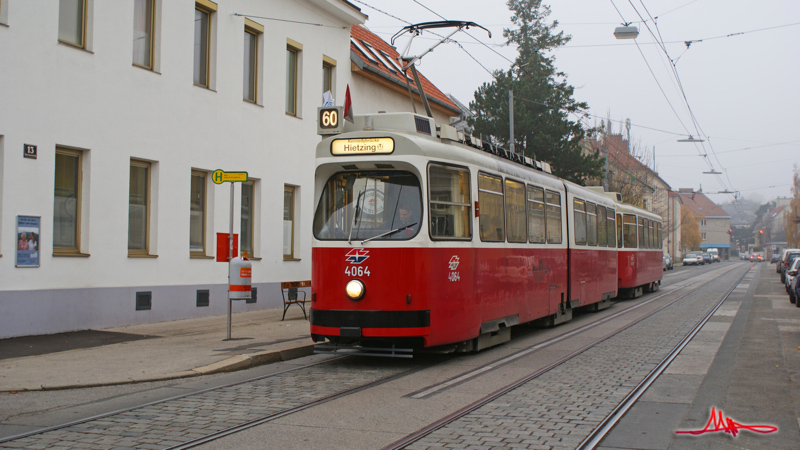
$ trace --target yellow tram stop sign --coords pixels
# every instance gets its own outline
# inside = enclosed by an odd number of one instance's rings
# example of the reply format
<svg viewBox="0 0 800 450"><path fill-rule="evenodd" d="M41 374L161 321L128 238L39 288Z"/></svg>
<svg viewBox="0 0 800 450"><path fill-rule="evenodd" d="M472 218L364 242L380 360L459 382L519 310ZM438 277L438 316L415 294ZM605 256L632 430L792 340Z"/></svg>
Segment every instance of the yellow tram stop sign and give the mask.
<svg viewBox="0 0 800 450"><path fill-rule="evenodd" d="M212 174L212 181L216 184L221 184L225 182L244 182L248 181L248 172L227 172L217 169Z"/></svg>

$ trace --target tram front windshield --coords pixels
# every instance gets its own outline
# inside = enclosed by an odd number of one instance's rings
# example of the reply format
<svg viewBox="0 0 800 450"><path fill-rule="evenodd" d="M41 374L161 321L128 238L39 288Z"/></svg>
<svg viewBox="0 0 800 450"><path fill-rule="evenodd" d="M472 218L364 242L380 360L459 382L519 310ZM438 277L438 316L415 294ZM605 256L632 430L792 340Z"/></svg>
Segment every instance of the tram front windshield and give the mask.
<svg viewBox="0 0 800 450"><path fill-rule="evenodd" d="M333 175L324 187L314 219L313 231L316 238L322 240L406 240L415 236L420 229L422 212L419 179L409 172L376 172L344 172Z"/></svg>

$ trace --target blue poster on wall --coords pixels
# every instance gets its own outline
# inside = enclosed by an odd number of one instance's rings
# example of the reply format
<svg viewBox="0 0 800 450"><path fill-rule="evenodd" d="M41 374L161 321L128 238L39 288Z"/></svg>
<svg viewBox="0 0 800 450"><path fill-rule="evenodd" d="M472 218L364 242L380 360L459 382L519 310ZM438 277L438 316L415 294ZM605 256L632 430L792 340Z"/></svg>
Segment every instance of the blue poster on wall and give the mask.
<svg viewBox="0 0 800 450"><path fill-rule="evenodd" d="M17 225L16 240L17 244L16 259L16 267L39 267L40 261L39 255L40 237L40 216L17 216Z"/></svg>

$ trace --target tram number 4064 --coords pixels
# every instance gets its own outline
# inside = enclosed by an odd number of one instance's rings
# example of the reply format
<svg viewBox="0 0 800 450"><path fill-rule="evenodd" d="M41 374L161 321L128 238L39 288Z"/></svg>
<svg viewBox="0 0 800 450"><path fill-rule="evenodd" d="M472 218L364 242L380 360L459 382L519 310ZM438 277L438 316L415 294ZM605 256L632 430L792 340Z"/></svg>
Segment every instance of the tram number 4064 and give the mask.
<svg viewBox="0 0 800 450"><path fill-rule="evenodd" d="M347 266L345 269L345 275L352 277L370 276L370 271L368 266L363 267L361 266Z"/></svg>

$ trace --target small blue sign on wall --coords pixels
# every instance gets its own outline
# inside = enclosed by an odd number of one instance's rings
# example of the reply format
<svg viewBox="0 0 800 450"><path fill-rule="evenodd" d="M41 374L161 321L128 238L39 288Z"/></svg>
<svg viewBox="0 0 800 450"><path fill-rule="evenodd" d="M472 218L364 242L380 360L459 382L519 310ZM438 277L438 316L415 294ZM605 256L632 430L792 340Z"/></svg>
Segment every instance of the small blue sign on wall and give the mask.
<svg viewBox="0 0 800 450"><path fill-rule="evenodd" d="M36 145L28 144L23 144L24 146L24 151L23 156L26 158L37 159L37 147Z"/></svg>

